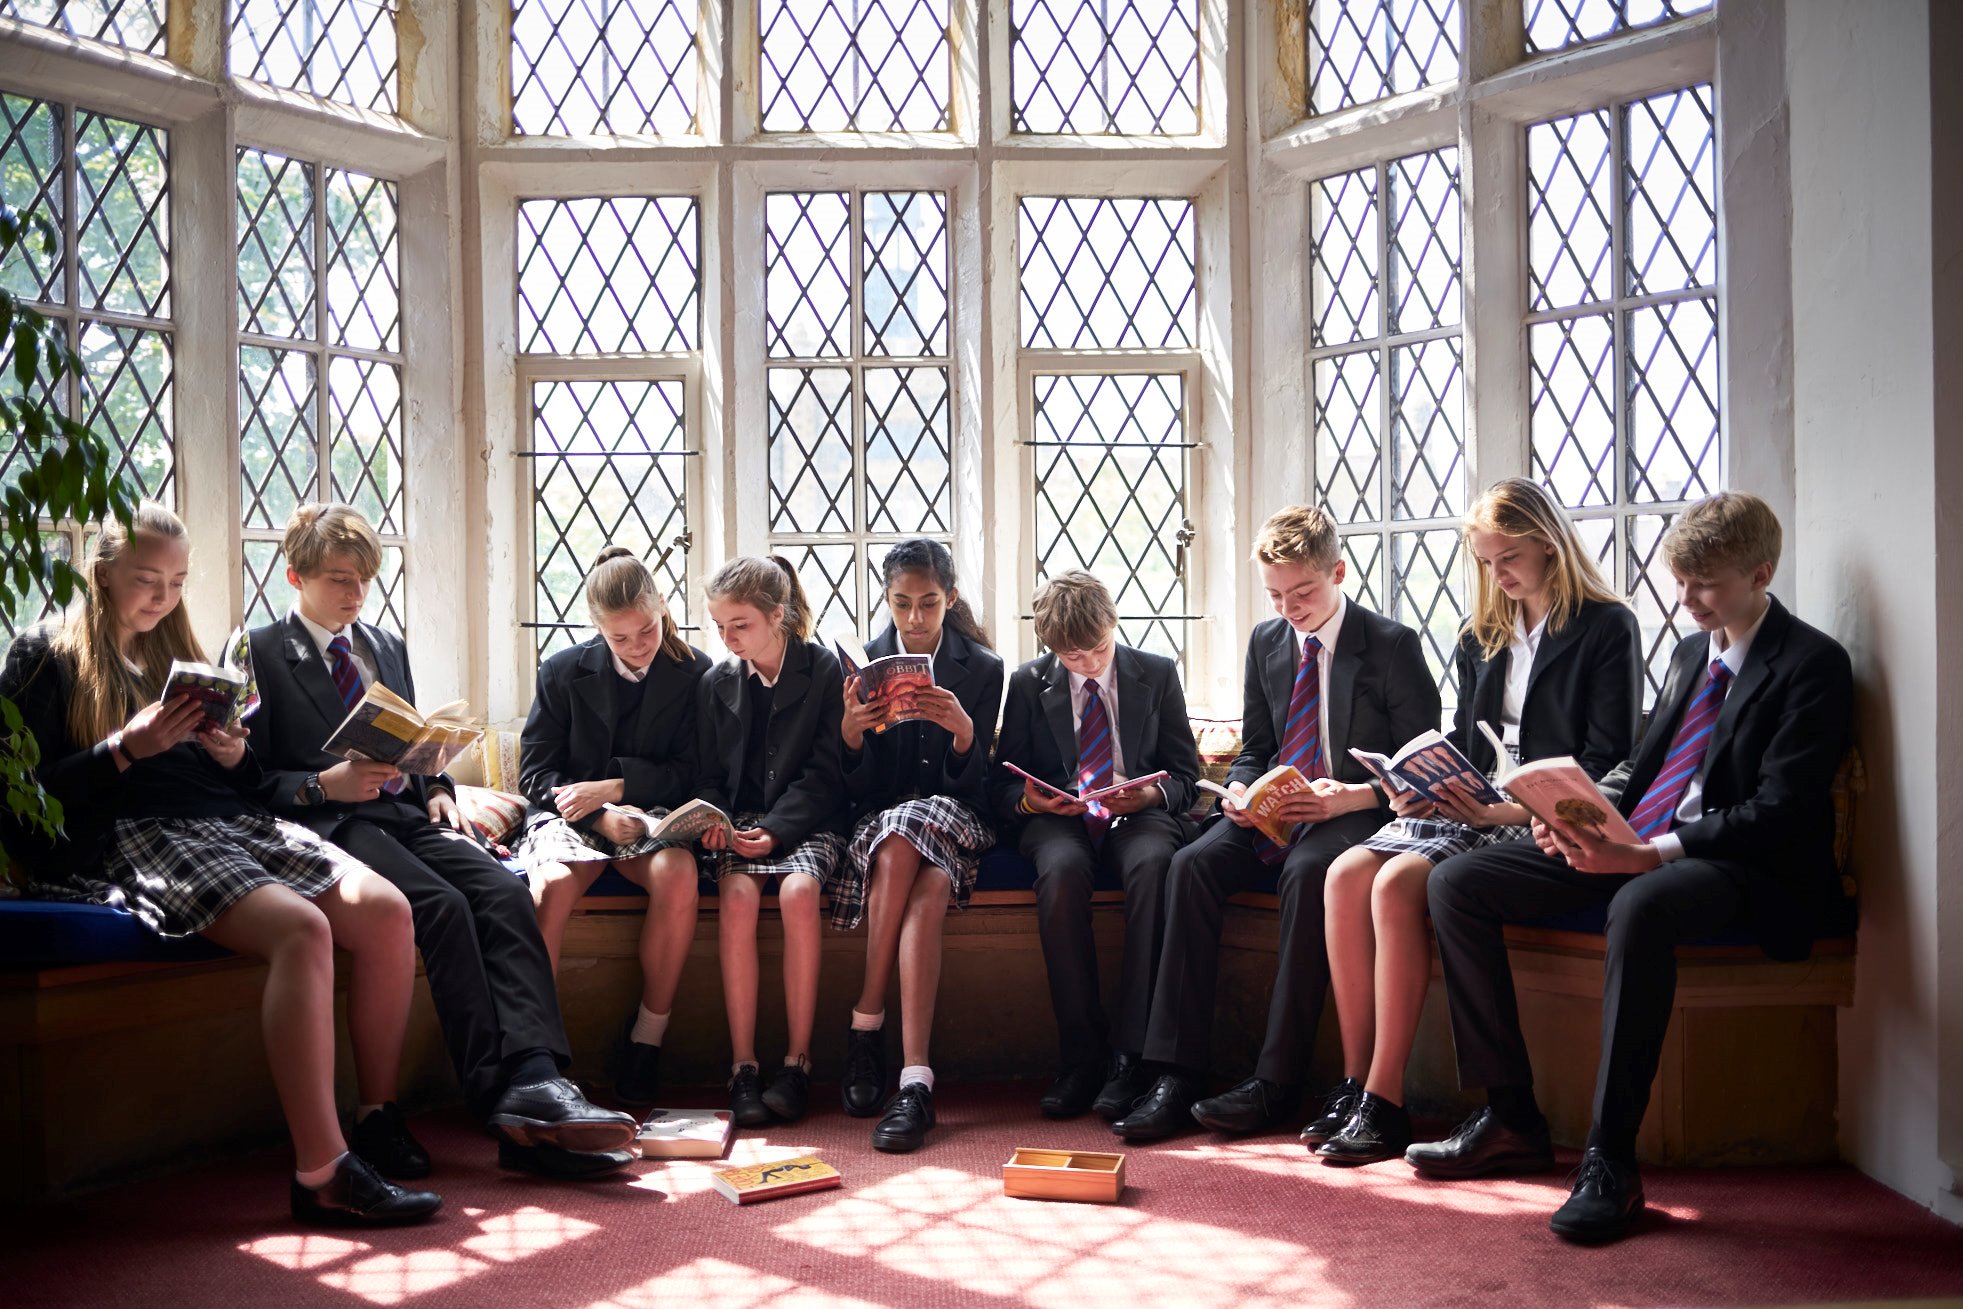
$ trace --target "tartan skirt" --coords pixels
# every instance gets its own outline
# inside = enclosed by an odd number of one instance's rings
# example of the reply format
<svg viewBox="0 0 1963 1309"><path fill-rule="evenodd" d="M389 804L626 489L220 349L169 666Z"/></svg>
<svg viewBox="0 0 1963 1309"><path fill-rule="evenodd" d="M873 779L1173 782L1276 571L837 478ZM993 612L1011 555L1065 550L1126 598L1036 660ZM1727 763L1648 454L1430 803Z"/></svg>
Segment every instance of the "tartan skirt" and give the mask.
<svg viewBox="0 0 1963 1309"><path fill-rule="evenodd" d="M1530 835L1530 829L1522 826L1497 826L1483 829L1471 827L1448 819L1398 817L1362 843L1363 847L1374 852L1394 855L1413 854L1427 859L1434 865L1460 853L1512 841Z"/></svg>
<svg viewBox="0 0 1963 1309"><path fill-rule="evenodd" d="M822 886L831 876L845 848L845 838L833 832L820 831L814 833L791 850L755 860L741 858L732 851L708 851L697 847L699 867L702 875L717 882L731 874L741 874L762 879L804 875L816 879ZM739 830L758 826L763 815L755 813L731 814L732 824Z"/></svg>
<svg viewBox="0 0 1963 1309"><path fill-rule="evenodd" d="M995 843L995 832L965 803L943 795L905 799L898 804L866 816L856 827L847 850L827 888L831 898L831 924L839 930L852 930L862 921L875 850L890 836L899 836L920 852L923 861L947 872L951 905L965 909L975 883L981 855Z"/></svg>
<svg viewBox="0 0 1963 1309"><path fill-rule="evenodd" d="M205 931L230 907L260 885L285 885L306 899L315 899L348 873L366 867L354 858L304 827L259 812L224 818L157 818L119 819L113 825L109 848L89 897L103 903L120 903L152 930L165 937L182 937Z"/></svg>
<svg viewBox="0 0 1963 1309"><path fill-rule="evenodd" d="M555 816L538 823L524 833L514 854L527 868L553 863L572 864L626 860L668 849L688 849L688 842L653 839L645 833L629 844L615 843L597 832L582 830ZM649 817L658 820L666 816L668 809L656 808L645 811Z"/></svg>

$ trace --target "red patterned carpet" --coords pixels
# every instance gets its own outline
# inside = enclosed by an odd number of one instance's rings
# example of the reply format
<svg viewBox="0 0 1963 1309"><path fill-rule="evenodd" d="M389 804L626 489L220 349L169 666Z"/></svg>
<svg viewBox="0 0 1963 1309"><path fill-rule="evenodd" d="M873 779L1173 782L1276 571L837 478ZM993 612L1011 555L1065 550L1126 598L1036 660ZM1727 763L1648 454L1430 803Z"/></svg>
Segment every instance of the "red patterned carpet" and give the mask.
<svg viewBox="0 0 1963 1309"><path fill-rule="evenodd" d="M1045 1124L1032 1110L1037 1086L944 1087L940 1129L915 1156L880 1156L823 1087L823 1108L798 1127L738 1139L731 1157L744 1162L819 1150L846 1175L844 1189L738 1209L709 1189L704 1163L647 1163L617 1180L572 1186L509 1179L494 1168L494 1146L453 1119L421 1120L417 1129L436 1157L446 1211L422 1229L344 1234L297 1233L285 1219L283 1153L274 1151L0 1220L0 1302L8 1306L383 1306L692 1306L1030 1304L1403 1306L1461 1304L1635 1306L1752 1305L1963 1295L1963 1233L1845 1167L1739 1171L1649 1171L1646 1184L1655 1211L1638 1236L1610 1249L1576 1250L1554 1240L1544 1222L1561 1195L1561 1178L1445 1185L1421 1183L1400 1163L1344 1172L1311 1163L1291 1138L1232 1143L1202 1136L1130 1152L1124 1203L1098 1207L1003 1197L999 1167L1017 1144L1114 1149L1100 1123Z"/></svg>

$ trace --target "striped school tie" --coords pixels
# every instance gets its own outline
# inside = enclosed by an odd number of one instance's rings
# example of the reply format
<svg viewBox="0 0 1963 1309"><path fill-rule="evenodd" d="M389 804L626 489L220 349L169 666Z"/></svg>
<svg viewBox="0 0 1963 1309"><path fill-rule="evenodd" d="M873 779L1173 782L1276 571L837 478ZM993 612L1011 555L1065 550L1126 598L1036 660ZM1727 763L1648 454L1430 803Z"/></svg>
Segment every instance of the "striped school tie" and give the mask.
<svg viewBox="0 0 1963 1309"><path fill-rule="evenodd" d="M1670 829L1687 787L1705 759L1713 731L1733 675L1722 660L1712 660L1706 681L1687 707L1658 774L1631 815L1630 824L1642 841Z"/></svg>
<svg viewBox="0 0 1963 1309"><path fill-rule="evenodd" d="M1279 762L1294 766L1306 777L1313 779L1326 775L1320 739L1320 694L1319 655L1323 647L1319 639L1311 635L1304 638L1302 659L1298 667L1287 712ZM1275 844L1257 832L1254 838L1254 848L1263 861L1271 865L1279 864L1285 857L1288 847Z"/></svg>
<svg viewBox="0 0 1963 1309"><path fill-rule="evenodd" d="M351 712L363 700L364 688L359 670L352 656L352 645L346 635L335 635L328 644L329 668L333 681L346 709ZM382 784L382 792L393 795L403 790L404 779L399 777Z"/></svg>
<svg viewBox="0 0 1963 1309"><path fill-rule="evenodd" d="M1079 793L1103 788L1113 783L1113 751L1109 718L1096 680L1087 680L1084 685L1086 699L1078 730L1079 763L1077 773ZM1102 802L1092 802L1083 818L1094 845L1100 844L1113 821L1109 810Z"/></svg>

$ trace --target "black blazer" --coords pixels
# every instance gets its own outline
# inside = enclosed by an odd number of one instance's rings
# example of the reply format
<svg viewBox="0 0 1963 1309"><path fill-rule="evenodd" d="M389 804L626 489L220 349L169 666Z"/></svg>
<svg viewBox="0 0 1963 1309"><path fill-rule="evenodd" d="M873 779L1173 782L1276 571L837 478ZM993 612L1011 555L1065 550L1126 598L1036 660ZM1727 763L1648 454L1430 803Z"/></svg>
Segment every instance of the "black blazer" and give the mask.
<svg viewBox="0 0 1963 1309"><path fill-rule="evenodd" d="M1177 666L1171 659L1117 643L1111 664L1118 697L1117 739L1128 776L1140 776L1163 769L1170 775L1160 783L1168 812L1181 816L1191 809L1198 793L1199 760ZM1067 792L1077 790L1077 717L1072 710L1069 672L1054 653L1047 653L1019 667L1009 679L995 756L998 763L1011 762ZM1004 821L1019 824L1027 820L1017 805L1024 791L1024 780L998 766L992 784L996 814Z"/></svg>
<svg viewBox="0 0 1963 1309"><path fill-rule="evenodd" d="M1523 761L1571 754L1591 778L1600 779L1630 753L1637 735L1642 677L1639 627L1634 613L1622 603L1586 600L1560 631L1544 630L1529 675L1521 716L1519 742ZM1483 720L1498 731L1511 652L1505 649L1488 659L1469 632L1461 636L1456 657L1459 696L1452 735L1454 744L1488 774L1496 763L1493 748L1475 724Z"/></svg>
<svg viewBox="0 0 1963 1309"><path fill-rule="evenodd" d="M863 749L845 751L845 797L851 802L853 821L888 807L906 793L952 796L986 818L988 811L988 753L995 740L995 721L1002 711L1002 657L949 627L941 629L941 647L934 655L934 684L951 691L975 724L975 742L965 755L954 754L954 734L935 723L898 723L877 734L868 731ZM866 657L873 660L900 653L900 635L891 625L866 644Z"/></svg>
<svg viewBox="0 0 1963 1309"><path fill-rule="evenodd" d="M1850 742L1854 682L1848 655L1835 640L1793 616L1773 597L1770 604L1742 670L1727 693L1706 752L1702 818L1674 829L1688 857L1743 863L1761 874L1748 880L1748 915L1762 947L1776 959L1804 959L1827 906L1840 892L1833 856L1834 816L1831 785ZM1601 780L1602 790L1628 816L1657 776L1685 709L1704 679L1709 659L1709 634L1698 630L1679 643L1646 730L1633 755Z"/></svg>
<svg viewBox="0 0 1963 1309"><path fill-rule="evenodd" d="M551 788L579 781L621 779L624 783L623 803L643 808L673 808L694 794L697 768L697 684L713 665L706 655L692 647L687 664L658 653L650 666L628 754L614 756L613 739L617 718L610 650L602 636L550 655L538 669L535 695L521 735L521 787L530 805L527 828L558 816ZM599 818L597 811L574 826L588 827Z"/></svg>
<svg viewBox="0 0 1963 1309"><path fill-rule="evenodd" d="M776 856L786 855L816 831L847 831L841 763L842 746L843 678L837 657L814 642L790 639L775 687L767 736L764 816L759 824L777 839ZM743 661L730 657L712 667L699 682L697 719L699 770L696 795L733 814L734 798L744 778L749 725Z"/></svg>
<svg viewBox="0 0 1963 1309"><path fill-rule="evenodd" d="M1322 747L1333 779L1352 784L1369 783L1378 789L1380 808L1388 806L1372 774L1348 753L1351 746L1377 753L1392 753L1420 733L1440 727L1443 703L1416 632L1351 601L1348 605L1332 656L1329 676L1328 737ZM1245 667L1242 748L1229 770L1229 780L1250 784L1277 764L1299 659L1296 640L1287 620L1277 617L1258 624L1251 635Z"/></svg>
<svg viewBox="0 0 1963 1309"><path fill-rule="evenodd" d="M352 818L399 824L412 813L427 822L427 803L434 790L455 791L448 775L407 777L400 793L351 804L332 801L316 806L302 805L297 796L307 776L346 761L321 749L348 713L318 646L296 614L252 630L250 636L251 658L261 704L249 723L252 745L266 768L262 802L279 816L295 821L327 838ZM364 639L376 665L377 681L414 705L415 691L405 646L399 638L363 621L350 625Z"/></svg>

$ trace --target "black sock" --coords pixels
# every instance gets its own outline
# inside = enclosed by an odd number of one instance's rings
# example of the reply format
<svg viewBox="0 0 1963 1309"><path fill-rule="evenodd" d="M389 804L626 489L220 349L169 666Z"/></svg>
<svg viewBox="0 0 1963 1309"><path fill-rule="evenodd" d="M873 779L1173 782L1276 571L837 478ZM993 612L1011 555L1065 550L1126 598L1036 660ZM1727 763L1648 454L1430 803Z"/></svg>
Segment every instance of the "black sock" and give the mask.
<svg viewBox="0 0 1963 1309"><path fill-rule="evenodd" d="M508 1071L506 1082L507 1086L533 1085L556 1078L559 1074L557 1063L549 1051L539 1048L519 1052L507 1058L506 1063Z"/></svg>
<svg viewBox="0 0 1963 1309"><path fill-rule="evenodd" d="M1599 1125L1593 1125L1585 1142L1585 1148L1601 1150L1610 1160L1623 1165L1634 1166L1636 1157L1634 1134L1608 1133Z"/></svg>
<svg viewBox="0 0 1963 1309"><path fill-rule="evenodd" d="M1530 1086L1502 1086L1487 1089L1490 1106L1502 1125L1516 1132L1531 1131L1543 1125L1544 1119Z"/></svg>

